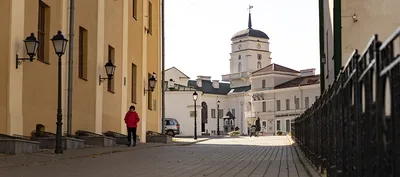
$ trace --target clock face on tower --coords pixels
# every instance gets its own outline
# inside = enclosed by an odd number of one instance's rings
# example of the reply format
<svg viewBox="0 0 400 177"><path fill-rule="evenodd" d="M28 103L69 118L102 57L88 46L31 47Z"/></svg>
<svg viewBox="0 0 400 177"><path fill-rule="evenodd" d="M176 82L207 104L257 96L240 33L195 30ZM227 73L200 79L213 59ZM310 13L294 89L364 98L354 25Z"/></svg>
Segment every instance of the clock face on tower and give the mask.
<svg viewBox="0 0 400 177"><path fill-rule="evenodd" d="M241 50L242 46L243 45L239 44L238 49Z"/></svg>

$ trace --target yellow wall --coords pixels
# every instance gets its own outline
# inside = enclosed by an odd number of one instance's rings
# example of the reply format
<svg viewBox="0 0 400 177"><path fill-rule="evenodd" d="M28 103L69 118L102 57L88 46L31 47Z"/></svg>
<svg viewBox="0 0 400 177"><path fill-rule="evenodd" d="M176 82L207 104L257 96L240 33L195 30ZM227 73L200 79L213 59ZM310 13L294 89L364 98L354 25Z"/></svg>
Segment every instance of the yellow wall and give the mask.
<svg viewBox="0 0 400 177"><path fill-rule="evenodd" d="M346 64L350 56L354 49L358 49L362 53L367 46L367 44L371 38L373 34L378 34L379 39L382 41L386 40L400 25L400 15L398 14L400 5L400 1L398 0L372 1L374 0L354 0L350 1L342 1L342 65ZM355 13L358 21L354 23L352 17Z"/></svg>
<svg viewBox="0 0 400 177"><path fill-rule="evenodd" d="M142 120L138 132L142 140L145 140L144 132L148 130L158 131L159 127L159 112L161 104L159 92L161 79L160 58L159 0L152 0L153 14L153 29L152 34L146 34L148 9L147 8L148 0L138 0L137 5L137 19L132 18L132 1L120 0L87 0L83 1L75 1L75 20L73 82L73 105L72 134L77 130L87 130L98 133L110 130L125 133L126 129L123 118L130 105L135 105ZM37 36L38 30L38 1L22 0L15 3L10 0L2 0L0 4L0 21L15 21L19 22L12 25L5 23L0 30L0 53L6 57L0 59L6 65L0 65L0 133L29 135L35 128L36 123L46 125L46 131L55 132L56 128L57 98L57 58L50 40L60 29L68 39L68 21L69 1L49 0L43 0L50 8L50 31L45 42L49 44L45 51L49 59L49 63L38 61L23 63L19 69L15 69L15 54L25 52L22 40L32 32ZM78 69L78 52L79 26L84 27L88 33L88 75L87 80L79 78ZM98 79L100 73L105 78L104 64L108 61L108 44L115 48L115 59L116 71L114 77L114 94L107 90L107 79L100 86ZM153 94L153 99L157 101L155 110L147 110L147 97L144 93L144 87L147 82L147 73L156 73L159 81ZM62 103L64 128L63 132L66 132L66 108L68 52L62 57ZM137 101L133 104L131 100L132 78L132 62L137 66L136 85ZM16 42L21 46L11 47ZM12 3L17 10L13 11ZM21 29L14 32L10 29ZM18 9L25 13L17 13ZM126 85L123 83L126 76ZM22 14L20 17L14 14Z"/></svg>
<svg viewBox="0 0 400 177"><path fill-rule="evenodd" d="M0 57L0 62L3 64L0 64L0 133L8 133L7 125L8 127L8 108L7 110L8 104L8 92L9 72L9 68L10 62L9 64L10 52L10 23L3 23L0 29L0 53L3 57ZM11 0L2 0L0 3L0 22L9 22L11 13Z"/></svg>

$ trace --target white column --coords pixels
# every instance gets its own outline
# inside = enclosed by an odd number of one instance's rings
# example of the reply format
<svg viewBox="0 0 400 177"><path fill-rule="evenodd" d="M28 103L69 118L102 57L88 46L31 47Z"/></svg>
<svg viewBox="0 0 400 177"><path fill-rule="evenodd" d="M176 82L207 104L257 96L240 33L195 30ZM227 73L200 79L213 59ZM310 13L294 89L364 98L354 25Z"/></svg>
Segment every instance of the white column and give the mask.
<svg viewBox="0 0 400 177"><path fill-rule="evenodd" d="M23 41L29 34L24 34L24 30L25 0L10 0L11 4L10 15L11 18L10 23L10 38L9 44L10 48L9 65L8 90L8 108L7 113L8 127L8 134L18 134L23 135L23 122L22 105L23 97L22 99L23 87L23 65L19 65L18 69L16 69L16 54L18 54L20 58L25 57L25 47Z"/></svg>
<svg viewBox="0 0 400 177"><path fill-rule="evenodd" d="M148 80L147 75L147 36L148 35L146 30L143 30L142 33L143 33L142 38L142 81L144 85L143 86L144 88L138 88L142 91L140 91L142 98L142 113L141 118L142 116L141 123L141 135L140 139L142 142L146 142L147 121L147 113L148 109L147 102L147 95L144 91L145 87L147 90L147 84ZM144 29L148 29L148 17L146 17L148 13L148 1L146 0L147 1L143 1L142 10L143 21L143 25Z"/></svg>
<svg viewBox="0 0 400 177"><path fill-rule="evenodd" d="M122 73L121 78L122 76L122 80L121 101L121 112L120 116L121 120L121 133L123 133L127 132L125 123L124 118L125 114L128 109L127 102L128 102L127 93L127 89L126 82L127 84L128 67L130 67L130 65L128 65L128 29L129 5L129 1L123 1L123 19L122 24L123 22L122 37L122 66L121 64Z"/></svg>
<svg viewBox="0 0 400 177"><path fill-rule="evenodd" d="M105 43L104 39L105 35L105 24L104 26L105 20L105 0L98 0L98 11L97 32L97 56L96 79L98 79L98 74L104 75L104 59ZM96 97L95 126L95 133L97 133L101 134L102 132L102 124L103 106L103 102L104 84L105 82L100 85L98 85L99 80L96 83Z"/></svg>

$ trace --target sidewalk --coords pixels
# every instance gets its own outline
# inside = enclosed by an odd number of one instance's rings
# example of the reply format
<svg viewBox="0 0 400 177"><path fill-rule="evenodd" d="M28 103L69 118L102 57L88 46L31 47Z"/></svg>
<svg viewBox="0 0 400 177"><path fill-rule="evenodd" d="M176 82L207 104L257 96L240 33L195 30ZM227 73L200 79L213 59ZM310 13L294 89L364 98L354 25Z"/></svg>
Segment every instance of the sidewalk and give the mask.
<svg viewBox="0 0 400 177"><path fill-rule="evenodd" d="M69 150L64 150L64 153L60 155L55 154L53 149L43 150L38 153L29 154L11 155L4 155L0 154L0 169L5 168L9 168L23 166L27 166L35 164L44 164L58 161L62 160L89 157L95 158L102 155L116 153L120 152L133 151L150 148L166 146L178 146L189 145L208 140L209 139L204 138L198 139L195 141L192 139L180 138L172 143L168 144L160 143L140 143L135 147L129 147L120 145L113 147L89 147L81 149Z"/></svg>

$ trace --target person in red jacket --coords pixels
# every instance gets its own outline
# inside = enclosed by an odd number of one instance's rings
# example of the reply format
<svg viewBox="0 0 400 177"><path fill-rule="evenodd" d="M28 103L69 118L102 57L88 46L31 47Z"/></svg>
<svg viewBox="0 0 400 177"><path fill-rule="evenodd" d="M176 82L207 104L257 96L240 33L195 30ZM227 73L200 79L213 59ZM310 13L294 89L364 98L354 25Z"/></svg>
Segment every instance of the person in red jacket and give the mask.
<svg viewBox="0 0 400 177"><path fill-rule="evenodd" d="M137 124L140 120L138 113L135 111L135 107L134 106L130 106L130 108L128 112L126 114L124 119L127 126L128 136L128 141L130 143L126 145L129 147L132 145L132 146L136 146L136 136ZM133 134L133 145L131 142Z"/></svg>

